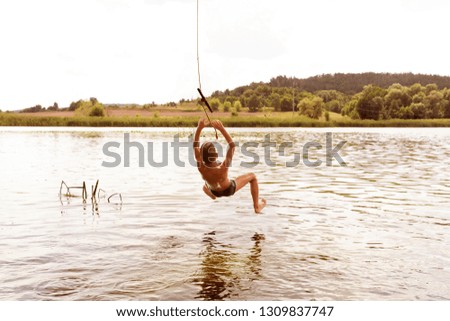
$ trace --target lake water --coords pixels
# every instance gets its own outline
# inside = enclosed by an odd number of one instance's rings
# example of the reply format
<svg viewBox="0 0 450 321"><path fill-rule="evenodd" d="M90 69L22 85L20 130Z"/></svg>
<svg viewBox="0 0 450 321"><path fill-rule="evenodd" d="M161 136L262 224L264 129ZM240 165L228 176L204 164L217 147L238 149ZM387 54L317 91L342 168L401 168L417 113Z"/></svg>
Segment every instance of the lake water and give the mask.
<svg viewBox="0 0 450 321"><path fill-rule="evenodd" d="M237 149L230 176L252 171L258 176L261 196L269 203L261 215L254 214L248 186L232 197L213 201L203 194L201 179L197 169L188 164L184 167L176 166L172 149L169 144L169 165L161 168L149 166L139 167L137 148L132 149L130 167L105 168L101 162L113 160L102 153L104 143L115 141L121 144L117 150L123 159L124 133L130 133L130 140L143 143L147 154L147 142L153 142L155 159L161 159L163 142L172 143L175 133L185 142L194 129L168 129L10 128L2 127L0 135L0 300L446 300L450 299L450 130L441 128L363 129L230 129L235 141L259 143L251 151L262 156L264 152L264 136L268 134L273 142L293 142L283 155L274 152L270 157L276 164L272 168L261 160L252 169L239 166L240 161L253 161ZM339 153L348 166L340 166L333 160L333 166L306 167L303 162L291 167L284 166L309 141L326 145L326 132L332 131L333 147L340 141L347 141ZM87 184L89 195L97 179L102 192L94 207L89 196L85 204L81 197L58 196L62 179L69 185ZM324 149L311 148L310 159L325 159ZM180 160L188 159L187 148L181 148ZM117 195L106 201L114 193L122 193L122 203ZM214 139L210 129L205 136Z"/></svg>

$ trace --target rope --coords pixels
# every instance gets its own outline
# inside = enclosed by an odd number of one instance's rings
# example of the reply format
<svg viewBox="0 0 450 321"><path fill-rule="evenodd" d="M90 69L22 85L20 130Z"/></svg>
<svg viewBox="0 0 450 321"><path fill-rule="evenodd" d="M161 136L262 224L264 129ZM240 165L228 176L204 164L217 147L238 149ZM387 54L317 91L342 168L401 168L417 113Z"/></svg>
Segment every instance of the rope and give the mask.
<svg viewBox="0 0 450 321"><path fill-rule="evenodd" d="M196 35L197 55L197 65L198 77L199 87L201 91L201 83L200 68L199 49L199 0L197 0L197 16L196 14L197 22L196 27L197 27L196 31Z"/></svg>
<svg viewBox="0 0 450 321"><path fill-rule="evenodd" d="M212 110L207 101L205 97L203 96L201 88L202 88L201 83L200 67L199 48L199 0L197 0L196 25L196 39L197 59L197 65L198 81L199 85L198 89L200 94L202 97L202 102L203 102L207 105L211 112L212 112ZM209 122L211 123L210 117L209 116L203 104L201 104L202 107ZM216 129L214 128L216 139L218 139L218 134Z"/></svg>

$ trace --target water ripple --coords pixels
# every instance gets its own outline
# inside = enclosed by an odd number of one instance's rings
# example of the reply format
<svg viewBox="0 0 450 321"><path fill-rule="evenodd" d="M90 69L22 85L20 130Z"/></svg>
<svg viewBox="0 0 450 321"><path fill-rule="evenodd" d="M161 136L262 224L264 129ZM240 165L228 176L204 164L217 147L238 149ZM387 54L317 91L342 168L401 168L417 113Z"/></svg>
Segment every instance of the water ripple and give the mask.
<svg viewBox="0 0 450 321"><path fill-rule="evenodd" d="M170 166L165 168L137 167L137 162L130 167L106 168L100 166L103 156L100 149L106 141L123 139L123 131L46 129L31 131L8 129L0 132L0 146L10 152L2 154L0 167L12 169L3 174L4 185L0 213L0 299L15 300L347 300L450 300L449 235L450 177L448 173L450 154L449 129L262 129L231 129L236 142L253 141L263 143L266 133L277 143L291 141L294 145L283 155L271 154L276 166L270 167L261 160L251 170L236 166L229 169L233 177L252 170L258 177L261 195L268 199L268 206L260 216L253 213L249 188L245 187L232 198L211 201L202 192L202 181L195 168ZM306 167L301 161L295 168L283 166L308 141L324 142L327 130L333 131L333 142L347 140L341 155L347 163L346 167L335 166ZM98 179L105 191L122 193L124 201L121 207L101 199L96 208L82 202L81 198L58 199L57 191L62 179L75 184L86 181L88 186ZM139 129L131 132L132 139L141 142L168 143L176 132L187 139L191 129ZM236 164L249 160L238 151L235 157ZM325 150L314 152L314 158L323 158ZM265 150L261 145L253 150L261 156ZM187 150L180 150L180 159L187 159Z"/></svg>

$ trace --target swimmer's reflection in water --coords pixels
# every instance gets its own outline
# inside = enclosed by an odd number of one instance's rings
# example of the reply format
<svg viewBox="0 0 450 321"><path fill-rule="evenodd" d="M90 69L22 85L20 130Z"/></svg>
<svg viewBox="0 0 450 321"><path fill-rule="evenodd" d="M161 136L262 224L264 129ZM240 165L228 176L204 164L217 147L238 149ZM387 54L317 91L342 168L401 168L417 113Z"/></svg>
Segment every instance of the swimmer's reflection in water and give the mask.
<svg viewBox="0 0 450 321"><path fill-rule="evenodd" d="M256 233L251 237L252 245L247 254L242 254L239 249L235 249L230 245L223 244L217 241L215 237L215 232L205 234L203 239L204 249L201 253L202 259L199 275L194 278L193 283L201 287L195 299L213 300L238 299L243 292L250 290L252 281L259 279L261 272L261 243L265 238L263 234Z"/></svg>

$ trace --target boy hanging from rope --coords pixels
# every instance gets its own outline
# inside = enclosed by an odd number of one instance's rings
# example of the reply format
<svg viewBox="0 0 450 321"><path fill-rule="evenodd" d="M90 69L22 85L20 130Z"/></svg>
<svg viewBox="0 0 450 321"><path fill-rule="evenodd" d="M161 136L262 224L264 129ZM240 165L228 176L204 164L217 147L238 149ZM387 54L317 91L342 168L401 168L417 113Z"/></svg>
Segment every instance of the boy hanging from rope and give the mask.
<svg viewBox="0 0 450 321"><path fill-rule="evenodd" d="M208 196L212 198L231 196L238 191L248 183L250 183L250 187L255 213L260 213L266 205L266 199L259 200L259 189L257 179L254 173L249 173L239 176L234 180L228 179L228 168L231 164L235 148L235 145L231 137L224 127L220 120L211 120L210 125L222 133L228 144L228 148L226 156L223 162L217 161L218 153L212 142L205 142L200 146L199 140L201 132L209 123L205 119L200 119L196 131L194 141L194 151L198 169L205 182L203 190Z"/></svg>

